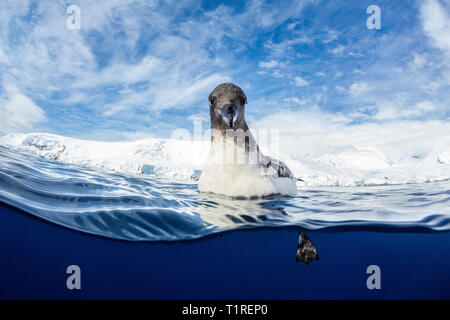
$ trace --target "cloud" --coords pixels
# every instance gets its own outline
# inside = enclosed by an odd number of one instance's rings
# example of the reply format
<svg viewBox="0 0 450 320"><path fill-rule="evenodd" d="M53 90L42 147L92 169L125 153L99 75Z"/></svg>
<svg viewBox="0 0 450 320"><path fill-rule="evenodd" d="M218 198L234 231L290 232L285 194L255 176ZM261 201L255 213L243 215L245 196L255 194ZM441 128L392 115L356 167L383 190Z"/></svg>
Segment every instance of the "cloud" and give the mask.
<svg viewBox="0 0 450 320"><path fill-rule="evenodd" d="M413 54L413 58L409 64L412 69L419 69L424 67L427 63L427 59L425 55L422 55L415 53Z"/></svg>
<svg viewBox="0 0 450 320"><path fill-rule="evenodd" d="M295 85L297 86L304 87L308 85L309 84L308 81L307 81L301 77L300 76L296 76L294 79L295 81Z"/></svg>
<svg viewBox="0 0 450 320"><path fill-rule="evenodd" d="M424 115L437 109L435 105L431 101L425 100L410 106L406 105L397 99L392 102L384 102L379 104L378 111L374 117L374 119L380 120L384 120L401 119L419 117Z"/></svg>
<svg viewBox="0 0 450 320"><path fill-rule="evenodd" d="M326 32L326 37L321 41L326 44L327 44L334 41L334 40L338 39L339 32L335 31L337 30L328 29L327 27Z"/></svg>
<svg viewBox="0 0 450 320"><path fill-rule="evenodd" d="M284 102L297 105L301 105L301 106L306 104L307 102L308 101L304 99L300 99L297 97L290 97L283 99Z"/></svg>
<svg viewBox="0 0 450 320"><path fill-rule="evenodd" d="M283 74L279 71L281 70L274 70L271 74L272 77L277 78L282 78L283 76Z"/></svg>
<svg viewBox="0 0 450 320"><path fill-rule="evenodd" d="M285 0L272 4L257 0L246 1L243 12L236 13L232 7L222 4L211 10L203 10L199 4L189 0L182 0L174 2L109 0L96 2L81 0L78 4L81 10L81 30L69 30L66 26L67 16L65 3L40 2L33 5L26 1L20 6L4 2L0 3L0 79L22 88L26 95L38 100L51 101L51 104L70 106L84 104L83 110L95 110L105 117L112 117L125 110L130 114L142 110L187 109L203 100L203 96L216 82L227 81L238 72L233 67L238 61L233 52L245 49L262 29L271 30L290 19L297 18L307 1L292 2ZM266 63L262 62L261 67L270 68L276 64L275 59ZM189 11L199 8L199 16L190 16ZM278 70L271 74L275 77L283 76Z"/></svg>
<svg viewBox="0 0 450 320"><path fill-rule="evenodd" d="M186 24L169 25L170 19L165 13L163 6L156 8L155 2L137 1L131 3L126 1L100 1L95 3L82 1L79 5L82 13L81 30L70 30L65 27L67 16L64 6L51 3L40 3L34 7L35 13L30 19L20 7L1 7L9 13L3 19L9 22L0 37L1 51L0 62L8 61L10 65L0 66L2 80L22 88L27 95L39 100L48 100L54 104L70 106L82 104L85 108L77 108L77 114L86 110L101 111L100 115L110 118L125 111L130 115L142 110L161 110L173 108L189 108L194 103L201 101L208 90L218 82L230 80L229 73L219 73L230 66L219 58L212 58L203 43L212 38L214 30L207 34L190 35L189 39L179 33L185 31ZM147 43L148 49L138 49L142 37L149 37L158 34L155 38ZM187 1L174 3L176 9L187 6ZM26 32L21 32L21 28L27 28ZM15 42L9 41L13 35Z"/></svg>
<svg viewBox="0 0 450 320"><path fill-rule="evenodd" d="M450 16L448 12L447 13L448 8L446 8L437 0L426 0L422 3L420 12L424 31L433 41L433 44L437 47L449 53L450 53Z"/></svg>
<svg viewBox="0 0 450 320"><path fill-rule="evenodd" d="M4 87L5 96L0 97L0 133L3 134L13 132L27 132L33 129L34 124L42 122L46 120L45 112L29 98L21 93L17 88L9 85Z"/></svg>
<svg viewBox="0 0 450 320"><path fill-rule="evenodd" d="M210 32L213 38L220 41L225 37L231 38L235 41L252 42L259 32L264 31L270 31L276 28L291 19L298 18L304 7L313 1L300 1L280 0L272 2L268 2L259 0L249 0L244 3L244 8L237 14L231 7L221 4L214 10L205 12L205 16L209 19L208 24L208 32Z"/></svg>
<svg viewBox="0 0 450 320"><path fill-rule="evenodd" d="M315 158L330 153L355 146L373 146L379 149L391 159L396 161L414 152L427 154L431 150L442 150L450 146L450 123L438 120L421 121L417 120L407 120L377 121L368 123L352 124L353 119L348 115L328 113L316 108L308 108L296 111L284 111L277 113L273 113L252 123L251 129L278 129L280 138L279 145L280 151L298 159L307 156Z"/></svg>
<svg viewBox="0 0 450 320"><path fill-rule="evenodd" d="M354 96L358 96L362 95L366 93L370 90L370 88L366 82L354 82L349 88L349 93Z"/></svg>
<svg viewBox="0 0 450 320"><path fill-rule="evenodd" d="M208 122L210 120L210 116L209 113L205 112L198 112L200 113L193 114L187 117L186 119L193 122L194 121L201 121Z"/></svg>
<svg viewBox="0 0 450 320"><path fill-rule="evenodd" d="M276 43L271 40L266 41L264 44L264 48L268 50L272 56L279 57L294 52L298 55L298 52L294 50L294 46L302 44L311 43L312 39L305 35L294 35L295 39L285 39L281 41Z"/></svg>
<svg viewBox="0 0 450 320"><path fill-rule="evenodd" d="M337 46L331 50L331 53L335 55L339 55L343 54L343 53L346 49L347 48L343 45L339 45Z"/></svg>
<svg viewBox="0 0 450 320"><path fill-rule="evenodd" d="M449 119L448 102L450 98L450 66L448 60L448 6L444 0L426 0L418 6L397 5L405 14L398 17L399 25L381 33L368 31L359 21L358 15L342 9L341 2L276 0L272 1L253 0L207 5L191 0L167 1L79 0L82 15L81 30L66 29L66 2L0 1L0 81L20 90L20 94L37 104L48 119L48 130L61 134L95 136L120 131L145 133L147 128L159 136L169 136L174 127L186 126L186 118L207 110L206 96L219 82L232 81L244 88L250 101L259 103L257 108L248 107L248 111L256 120L274 107L265 102L272 96L287 105L276 107L280 112L313 104L324 110L335 110L336 118L346 114L348 119L358 122L443 119ZM386 4L385 12L394 12L393 4ZM297 97L299 86L308 98ZM38 126L40 122L32 122L28 128ZM63 126L61 119L70 119ZM11 95L3 90L4 98ZM400 98L402 92L409 95Z"/></svg>
<svg viewBox="0 0 450 320"><path fill-rule="evenodd" d="M259 62L259 66L263 68L270 68L268 69L272 68L277 67L279 63L275 60L271 60L267 62L260 61L262 62Z"/></svg>

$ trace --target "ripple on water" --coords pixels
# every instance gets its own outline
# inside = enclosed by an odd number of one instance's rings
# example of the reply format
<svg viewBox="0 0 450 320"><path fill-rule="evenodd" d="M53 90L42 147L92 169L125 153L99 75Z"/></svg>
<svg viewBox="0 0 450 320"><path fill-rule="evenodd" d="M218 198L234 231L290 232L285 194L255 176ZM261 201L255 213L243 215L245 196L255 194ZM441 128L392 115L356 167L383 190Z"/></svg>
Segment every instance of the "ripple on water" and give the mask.
<svg viewBox="0 0 450 320"><path fill-rule="evenodd" d="M196 238L227 230L259 226L269 226L273 227L294 225L309 229L361 227L398 229L419 228L437 231L450 230L450 182L400 185L395 186L299 188L296 197L273 196L260 199L233 199L218 195L197 193L197 183L190 181L174 181L110 172L60 163L13 151L0 147L0 201L52 222L84 232L120 239L153 241L158 240L170 241Z"/></svg>

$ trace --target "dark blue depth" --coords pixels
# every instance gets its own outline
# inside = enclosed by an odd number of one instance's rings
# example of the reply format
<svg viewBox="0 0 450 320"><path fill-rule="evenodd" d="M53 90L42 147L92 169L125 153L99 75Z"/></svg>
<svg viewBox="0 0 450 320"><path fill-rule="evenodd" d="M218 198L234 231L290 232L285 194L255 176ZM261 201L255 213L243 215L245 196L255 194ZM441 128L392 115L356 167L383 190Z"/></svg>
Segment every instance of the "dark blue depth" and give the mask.
<svg viewBox="0 0 450 320"><path fill-rule="evenodd" d="M257 229L228 232L198 240L166 243L158 242L131 242L109 239L85 234L49 223L2 203L0 207L0 299L282 299L450 299L450 232L405 232L341 231L307 231L320 254L320 259L309 266L295 262L298 228ZM72 264L80 265L82 272L82 289L70 291L66 287L66 267ZM367 290L366 285L366 267L374 263L381 267L381 290Z"/></svg>

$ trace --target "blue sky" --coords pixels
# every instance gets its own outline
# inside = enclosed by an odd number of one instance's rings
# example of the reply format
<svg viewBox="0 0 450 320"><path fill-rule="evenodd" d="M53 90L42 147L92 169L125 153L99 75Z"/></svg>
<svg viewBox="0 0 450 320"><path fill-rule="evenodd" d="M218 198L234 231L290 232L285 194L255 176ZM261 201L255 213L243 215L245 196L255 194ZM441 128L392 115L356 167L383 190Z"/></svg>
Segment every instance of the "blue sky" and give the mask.
<svg viewBox="0 0 450 320"><path fill-rule="evenodd" d="M79 138L99 140L132 140L145 137L170 137L174 129L185 128L193 132L193 119L208 120L207 94L219 83L231 81L242 87L248 96L247 119L256 127L279 127L289 134L307 131L311 125L313 134L327 129L341 132L345 128L370 128L374 131L401 126L419 126L424 123L446 135L450 118L450 2L446 0L398 1L258 1L117 1L18 1L2 0L0 7L0 134L15 132L47 132ZM367 7L374 4L381 8L381 30L366 28ZM66 28L67 8L74 4L81 9L81 29L73 30Z"/></svg>

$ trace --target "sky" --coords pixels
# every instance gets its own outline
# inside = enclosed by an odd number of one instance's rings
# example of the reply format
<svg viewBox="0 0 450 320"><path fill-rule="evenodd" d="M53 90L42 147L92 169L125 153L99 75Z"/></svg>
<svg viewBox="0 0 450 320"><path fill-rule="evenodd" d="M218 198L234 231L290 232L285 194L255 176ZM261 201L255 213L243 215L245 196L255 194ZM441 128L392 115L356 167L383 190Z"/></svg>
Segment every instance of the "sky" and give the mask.
<svg viewBox="0 0 450 320"><path fill-rule="evenodd" d="M382 145L388 139L393 149L402 147L403 138L425 147L438 136L443 147L450 142L442 136L450 136L450 0L391 1L323 1L309 0L291 1L236 0L220 1L167 0L126 1L116 0L24 1L0 0L0 135L15 132L45 132L85 139L108 141L134 140L148 137L169 138L175 129L184 128L192 132L194 120L201 120L204 127L209 127L209 110L207 98L214 87L223 82L234 82L247 94L246 116L251 128L277 128L285 138L281 144L284 149L297 149L292 155L300 155L342 145L348 139L353 143ZM371 5L378 5L381 15L381 29L369 29L366 22L371 15L366 9ZM68 20L74 24L73 11L66 12L72 4L80 8L79 28L68 27ZM302 147L294 148L300 138Z"/></svg>

